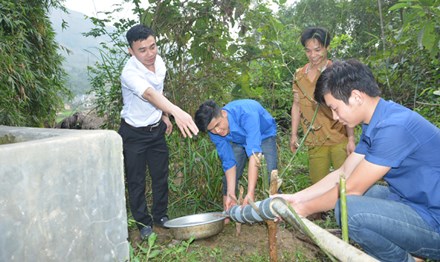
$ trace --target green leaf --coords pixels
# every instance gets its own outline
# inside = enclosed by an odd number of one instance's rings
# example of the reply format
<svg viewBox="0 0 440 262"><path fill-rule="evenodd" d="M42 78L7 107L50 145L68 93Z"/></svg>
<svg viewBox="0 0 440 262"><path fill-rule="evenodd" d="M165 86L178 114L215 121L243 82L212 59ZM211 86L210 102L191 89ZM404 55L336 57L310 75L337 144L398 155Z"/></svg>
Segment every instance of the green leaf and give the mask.
<svg viewBox="0 0 440 262"><path fill-rule="evenodd" d="M157 238L157 234L153 232L148 238L148 244L150 248L153 247Z"/></svg>
<svg viewBox="0 0 440 262"><path fill-rule="evenodd" d="M427 6L429 7L434 6L436 0L419 0L420 2L423 6Z"/></svg>
<svg viewBox="0 0 440 262"><path fill-rule="evenodd" d="M392 11L404 8L406 8L412 6L408 3L398 3L389 8L389 11Z"/></svg>
<svg viewBox="0 0 440 262"><path fill-rule="evenodd" d="M425 26L424 29L424 31L422 39L423 46L430 51L431 50L432 50L435 44L436 35L435 32L435 27L434 23L429 21Z"/></svg>
<svg viewBox="0 0 440 262"><path fill-rule="evenodd" d="M160 251L159 250L155 250L151 252L148 256L148 258L153 258L159 255L160 253Z"/></svg>

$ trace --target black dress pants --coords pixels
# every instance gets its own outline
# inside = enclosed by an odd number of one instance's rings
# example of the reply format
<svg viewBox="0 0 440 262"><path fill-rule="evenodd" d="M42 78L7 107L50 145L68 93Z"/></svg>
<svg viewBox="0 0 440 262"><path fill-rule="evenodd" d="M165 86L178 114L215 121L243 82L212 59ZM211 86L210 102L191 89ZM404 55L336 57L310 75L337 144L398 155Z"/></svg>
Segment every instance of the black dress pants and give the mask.
<svg viewBox="0 0 440 262"><path fill-rule="evenodd" d="M130 210L140 229L147 225L152 226L154 221L158 221L163 217L167 215L168 199L168 194L169 152L165 138L166 124L161 120L157 126L140 127L138 128L131 126L122 119L119 131L123 141L123 148L125 172L128 189L129 197ZM147 203L145 194L146 186L146 171L147 165L152 182L152 194L153 198L152 205L152 218L148 211Z"/></svg>

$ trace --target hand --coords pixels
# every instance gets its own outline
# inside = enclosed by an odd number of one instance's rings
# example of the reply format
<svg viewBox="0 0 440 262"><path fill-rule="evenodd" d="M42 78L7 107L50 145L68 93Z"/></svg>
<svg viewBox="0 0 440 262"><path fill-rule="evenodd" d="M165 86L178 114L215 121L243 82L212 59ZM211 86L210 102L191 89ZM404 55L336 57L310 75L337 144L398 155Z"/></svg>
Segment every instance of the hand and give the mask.
<svg viewBox="0 0 440 262"><path fill-rule="evenodd" d="M252 202L250 201L255 202L255 200L254 193L250 193L248 192L246 196L244 198L243 202L241 206L243 207L247 205L249 205L250 202Z"/></svg>
<svg viewBox="0 0 440 262"><path fill-rule="evenodd" d="M273 194L275 195L270 195L271 199L272 198L278 197L283 199L287 201L289 204L293 206L299 202L296 198L295 195L296 194Z"/></svg>
<svg viewBox="0 0 440 262"><path fill-rule="evenodd" d="M166 131L166 135L170 135L173 129L173 126L168 116L164 114L162 117L162 119L166 125L167 127Z"/></svg>
<svg viewBox="0 0 440 262"><path fill-rule="evenodd" d="M288 203L295 211L300 217L305 217L301 209L301 205L299 204L299 200L297 199L295 194L273 194L275 195L270 195L271 198L279 197L287 201ZM282 221L282 218L278 217L274 220L275 222Z"/></svg>
<svg viewBox="0 0 440 262"><path fill-rule="evenodd" d="M291 136L290 143L290 147L292 152L295 153L300 144L299 144L297 135L296 134L292 134Z"/></svg>
<svg viewBox="0 0 440 262"><path fill-rule="evenodd" d="M191 116L187 113L178 107L176 106L174 111L172 114L174 117L175 121L181 132L185 138L188 136L192 139L193 135L197 135L199 131Z"/></svg>
<svg viewBox="0 0 440 262"><path fill-rule="evenodd" d="M234 195L230 195L228 196L224 196L224 201L223 206L224 204L224 210L227 211L232 207L232 206L237 205L236 198L236 196Z"/></svg>

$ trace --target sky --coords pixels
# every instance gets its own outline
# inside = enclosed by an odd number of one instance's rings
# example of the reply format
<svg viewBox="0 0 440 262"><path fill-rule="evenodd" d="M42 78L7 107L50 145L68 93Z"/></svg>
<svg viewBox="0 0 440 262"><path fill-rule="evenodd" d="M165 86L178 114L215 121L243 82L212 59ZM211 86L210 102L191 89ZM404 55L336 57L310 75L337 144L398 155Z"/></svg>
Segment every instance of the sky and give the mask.
<svg viewBox="0 0 440 262"><path fill-rule="evenodd" d="M69 9L82 13L86 15L101 18L105 18L98 13L101 12L112 11L115 5L123 3L122 7L123 6L125 11L121 12L121 16L128 17L132 16L131 10L133 9L134 5L130 3L126 3L122 0L64 0L64 6ZM148 0L143 0L142 2L148 3Z"/></svg>
<svg viewBox="0 0 440 262"><path fill-rule="evenodd" d="M98 12L113 11L113 5L120 4L124 1L120 0L65 0L63 5L69 9L80 12L88 16L98 17L99 18L104 18L99 16ZM133 5L128 3L124 3L123 5L125 12L120 16L129 17L132 15L131 12ZM297 0L287 0L285 4L289 5ZM148 0L142 0L141 2L148 6Z"/></svg>

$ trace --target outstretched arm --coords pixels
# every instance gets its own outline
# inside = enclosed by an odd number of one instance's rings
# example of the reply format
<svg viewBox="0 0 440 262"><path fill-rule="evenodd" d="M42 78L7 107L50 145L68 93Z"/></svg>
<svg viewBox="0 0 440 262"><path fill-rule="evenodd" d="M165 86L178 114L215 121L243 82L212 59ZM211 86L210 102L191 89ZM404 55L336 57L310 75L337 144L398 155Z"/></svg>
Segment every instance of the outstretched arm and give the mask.
<svg viewBox="0 0 440 262"><path fill-rule="evenodd" d="M346 195L363 195L371 186L385 175L390 169L390 167L382 166L371 163L364 159L362 159L353 171L353 173L346 179ZM339 197L339 183L336 183L331 189L315 198L311 199L308 201L296 204L294 207L297 212L303 216L307 216L314 213L326 211L334 208Z"/></svg>
<svg viewBox="0 0 440 262"><path fill-rule="evenodd" d="M337 187L340 175L344 174L346 178L350 176L359 163L364 159L364 155L354 153L349 156L341 167L326 176L318 182L303 190L293 194L274 195L286 199L295 209L300 215L306 216L310 214L326 210L333 208L337 198Z"/></svg>
<svg viewBox="0 0 440 262"><path fill-rule="evenodd" d="M288 195L277 195L287 200L301 216L307 216L314 213L330 210L334 208L337 200L338 200L339 178L342 173L346 178L346 195L362 195L377 181L383 177L390 169L390 167L382 166L371 163L364 159L364 155L352 153L346 160L341 168L331 173L317 183L297 193Z"/></svg>
<svg viewBox="0 0 440 262"><path fill-rule="evenodd" d="M155 106L160 109L164 112L173 115L174 119L175 119L176 123L184 137L190 136L188 137L192 138L193 134L197 135L199 131L191 116L180 108L172 103L164 96L152 88L147 88L143 94L143 98L147 100Z"/></svg>

